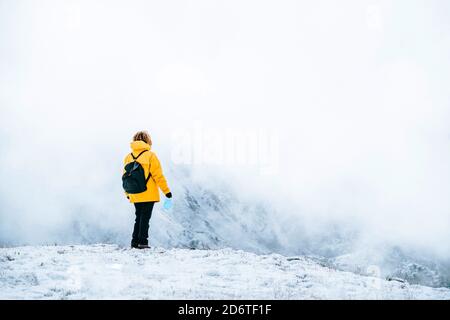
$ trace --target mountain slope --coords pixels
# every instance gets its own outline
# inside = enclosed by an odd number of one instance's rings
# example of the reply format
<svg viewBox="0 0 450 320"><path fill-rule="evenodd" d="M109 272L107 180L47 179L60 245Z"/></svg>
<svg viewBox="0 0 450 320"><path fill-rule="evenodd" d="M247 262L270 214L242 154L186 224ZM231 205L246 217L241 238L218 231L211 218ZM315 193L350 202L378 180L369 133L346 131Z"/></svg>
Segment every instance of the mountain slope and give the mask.
<svg viewBox="0 0 450 320"><path fill-rule="evenodd" d="M162 249L138 250L123 248L113 245L99 245L81 246L31 246L0 249L0 299L168 299L330 299L450 299L450 289L439 289L382 280L374 277L366 277L347 272L333 270L305 257L286 257L278 254L258 255L238 250L226 249L216 250Z"/></svg>

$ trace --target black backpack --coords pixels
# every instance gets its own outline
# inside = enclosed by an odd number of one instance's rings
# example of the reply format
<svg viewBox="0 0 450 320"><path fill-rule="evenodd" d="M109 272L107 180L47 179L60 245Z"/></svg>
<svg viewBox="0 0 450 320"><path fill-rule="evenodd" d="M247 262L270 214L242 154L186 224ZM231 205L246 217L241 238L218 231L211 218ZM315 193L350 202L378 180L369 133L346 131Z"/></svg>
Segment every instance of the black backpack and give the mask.
<svg viewBox="0 0 450 320"><path fill-rule="evenodd" d="M151 176L150 171L147 178L145 178L145 172L141 164L137 160L142 154L149 150L143 150L136 158L131 152L131 155L134 161L128 163L125 167L125 172L122 177L122 186L126 193L131 194L135 194L145 192L147 189L147 183Z"/></svg>

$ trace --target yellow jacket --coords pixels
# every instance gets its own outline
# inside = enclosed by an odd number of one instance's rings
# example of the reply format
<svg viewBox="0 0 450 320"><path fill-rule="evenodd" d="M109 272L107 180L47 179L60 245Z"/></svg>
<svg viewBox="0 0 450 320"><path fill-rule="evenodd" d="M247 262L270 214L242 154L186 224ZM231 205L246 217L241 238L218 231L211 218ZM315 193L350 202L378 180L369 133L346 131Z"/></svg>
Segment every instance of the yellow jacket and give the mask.
<svg viewBox="0 0 450 320"><path fill-rule="evenodd" d="M144 152L137 160L142 166L145 172L147 178L150 171L151 177L147 183L147 190L144 192L136 194L127 194L127 196L132 203L143 202L160 202L160 196L158 188L165 194L170 192L167 182L163 174L161 165L159 160L154 152L150 151L150 145L142 141L133 141L131 144L132 153L136 158L143 150L149 150L148 152ZM124 160L124 165L125 165L133 161L131 154L128 154Z"/></svg>

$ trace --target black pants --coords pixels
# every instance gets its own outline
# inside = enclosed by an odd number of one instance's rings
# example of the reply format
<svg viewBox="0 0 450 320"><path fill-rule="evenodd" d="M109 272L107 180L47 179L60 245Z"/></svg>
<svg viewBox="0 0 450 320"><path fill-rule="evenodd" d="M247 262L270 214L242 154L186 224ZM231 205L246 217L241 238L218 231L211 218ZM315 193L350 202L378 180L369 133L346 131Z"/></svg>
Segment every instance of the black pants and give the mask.
<svg viewBox="0 0 450 320"><path fill-rule="evenodd" d="M139 203L135 203L136 217L132 237L132 243L131 241L132 246L136 246L139 244L148 245L148 237L149 221L151 217L153 208L155 202L141 202Z"/></svg>

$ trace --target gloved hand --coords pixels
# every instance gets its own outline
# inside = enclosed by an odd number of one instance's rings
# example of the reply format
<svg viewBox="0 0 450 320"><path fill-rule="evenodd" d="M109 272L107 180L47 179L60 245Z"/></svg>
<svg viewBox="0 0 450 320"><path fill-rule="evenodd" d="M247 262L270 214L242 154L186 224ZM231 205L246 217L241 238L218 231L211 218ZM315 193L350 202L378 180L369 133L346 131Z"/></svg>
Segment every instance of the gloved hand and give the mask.
<svg viewBox="0 0 450 320"><path fill-rule="evenodd" d="M172 193L170 192L165 195L167 198L172 198Z"/></svg>

